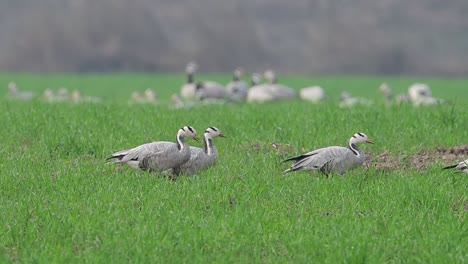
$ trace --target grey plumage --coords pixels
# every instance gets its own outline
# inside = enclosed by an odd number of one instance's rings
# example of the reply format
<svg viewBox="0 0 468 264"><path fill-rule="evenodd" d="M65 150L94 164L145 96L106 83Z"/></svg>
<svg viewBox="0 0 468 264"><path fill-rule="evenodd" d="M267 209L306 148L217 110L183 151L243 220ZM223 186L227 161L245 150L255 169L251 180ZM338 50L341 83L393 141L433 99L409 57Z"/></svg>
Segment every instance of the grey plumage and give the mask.
<svg viewBox="0 0 468 264"><path fill-rule="evenodd" d="M228 83L226 86L226 88L230 94L232 100L236 102L243 101L246 99L248 91L248 87L247 83L241 80L243 70L241 68L237 68L234 72L232 82Z"/></svg>
<svg viewBox="0 0 468 264"><path fill-rule="evenodd" d="M180 166L180 168L171 169L169 173L175 175L178 170L180 171L180 174L190 176L188 175L193 175L200 171L204 170L213 166L217 164L219 159L219 155L217 149L213 143L213 138L218 137L224 137L224 134L218 129L214 127L208 127L204 133L204 148L190 147L191 156L189 160L185 163Z"/></svg>
<svg viewBox="0 0 468 264"><path fill-rule="evenodd" d="M34 93L27 91L20 91L18 86L16 83L12 82L11 82L8 84L9 96L10 99L19 100L28 101L32 100L35 96Z"/></svg>
<svg viewBox="0 0 468 264"><path fill-rule="evenodd" d="M374 143L363 133L356 133L350 138L348 147L333 146L319 149L313 151L302 155L285 160L284 162L291 161L296 162L289 168L283 172L287 173L295 171L313 171L317 170L323 173L328 174L332 173L343 174L347 171L362 165L365 159L365 154L357 146L357 144L366 143Z"/></svg>
<svg viewBox="0 0 468 264"><path fill-rule="evenodd" d="M197 133L191 126L186 126L178 130L176 138L176 143L163 141L155 142L144 144L134 148L117 152L111 155L108 160L114 159L113 163L126 164L135 169L158 172L178 167L190 159L190 147L183 137L189 137L198 141ZM174 173L178 174L178 170Z"/></svg>
<svg viewBox="0 0 468 264"><path fill-rule="evenodd" d="M468 159L459 163L442 168L445 169L450 169L455 168L461 170L458 172L468 174Z"/></svg>

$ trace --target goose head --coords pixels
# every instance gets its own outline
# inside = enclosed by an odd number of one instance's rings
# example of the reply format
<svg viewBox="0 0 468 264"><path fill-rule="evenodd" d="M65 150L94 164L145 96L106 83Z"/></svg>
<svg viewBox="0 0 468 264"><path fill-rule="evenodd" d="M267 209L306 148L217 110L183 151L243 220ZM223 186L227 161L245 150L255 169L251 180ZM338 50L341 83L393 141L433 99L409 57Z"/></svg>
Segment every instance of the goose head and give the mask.
<svg viewBox="0 0 468 264"><path fill-rule="evenodd" d="M350 95L352 94L346 91L343 91L340 96L340 101L342 102L350 99L354 96Z"/></svg>
<svg viewBox="0 0 468 264"><path fill-rule="evenodd" d="M149 88L145 90L144 95L147 100L152 102L156 100L157 96L154 90L153 90Z"/></svg>
<svg viewBox="0 0 468 264"><path fill-rule="evenodd" d="M194 62L189 62L186 67L186 73L189 74L193 74L197 71L198 67L198 65Z"/></svg>
<svg viewBox="0 0 468 264"><path fill-rule="evenodd" d="M189 126L183 126L178 132L178 136L185 137L193 138L195 141L199 142L199 138L198 138L196 130L193 127Z"/></svg>
<svg viewBox="0 0 468 264"><path fill-rule="evenodd" d="M367 143L374 144L374 143L366 134L362 133L356 133L351 137L349 142L352 144L360 144Z"/></svg>
<svg viewBox="0 0 468 264"><path fill-rule="evenodd" d="M233 75L234 78L233 78L235 81L240 80L243 74L243 69L239 67L235 69Z"/></svg>
<svg viewBox="0 0 468 264"><path fill-rule="evenodd" d="M206 129L204 133L204 137L207 139L211 139L217 137L225 137L224 135L218 128L214 127L210 127Z"/></svg>
<svg viewBox="0 0 468 264"><path fill-rule="evenodd" d="M271 84L275 84L277 82L277 78L275 72L272 70L266 70L264 74L264 78Z"/></svg>
<svg viewBox="0 0 468 264"><path fill-rule="evenodd" d="M392 95L392 88L386 83L382 83L379 88L379 91L388 96L388 95Z"/></svg>
<svg viewBox="0 0 468 264"><path fill-rule="evenodd" d="M256 73L252 73L252 74L251 78L252 86L256 86L256 85L260 84L260 83L262 80L261 76L259 75L261 74Z"/></svg>
<svg viewBox="0 0 468 264"><path fill-rule="evenodd" d="M8 85L8 89L10 93L17 93L18 91L18 87L16 83L14 82L10 82Z"/></svg>

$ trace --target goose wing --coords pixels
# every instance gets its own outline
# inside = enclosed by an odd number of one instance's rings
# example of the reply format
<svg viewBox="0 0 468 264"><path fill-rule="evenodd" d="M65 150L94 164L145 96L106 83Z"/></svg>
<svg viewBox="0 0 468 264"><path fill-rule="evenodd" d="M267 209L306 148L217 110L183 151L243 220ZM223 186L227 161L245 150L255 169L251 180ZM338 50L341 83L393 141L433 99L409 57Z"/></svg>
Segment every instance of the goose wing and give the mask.
<svg viewBox="0 0 468 264"><path fill-rule="evenodd" d="M284 161L296 161L290 168L285 171L286 174L293 171L316 170L320 170L324 172L327 172L349 154L353 155L351 151L347 148L338 146L329 147L323 148L295 157L286 160Z"/></svg>
<svg viewBox="0 0 468 264"><path fill-rule="evenodd" d="M164 142L155 142L144 144L135 148L128 150L121 151L113 154L110 158L118 159L114 163L136 163L139 168L143 170L157 170L166 169L178 166L184 162L186 162L189 157L182 157L176 143L162 141Z"/></svg>

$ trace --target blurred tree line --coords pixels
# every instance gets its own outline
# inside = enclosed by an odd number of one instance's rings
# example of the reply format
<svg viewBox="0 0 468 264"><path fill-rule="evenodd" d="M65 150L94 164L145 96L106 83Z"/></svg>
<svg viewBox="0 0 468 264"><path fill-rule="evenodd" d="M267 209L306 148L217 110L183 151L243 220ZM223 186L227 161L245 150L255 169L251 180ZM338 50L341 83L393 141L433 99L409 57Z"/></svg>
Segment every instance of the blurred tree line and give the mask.
<svg viewBox="0 0 468 264"><path fill-rule="evenodd" d="M271 68L282 72L316 74L399 74L463 76L468 72L468 1L464 0L356 0L352 1L340 0L295 0L289 1L277 0L41 0L0 0L0 71L59 72L97 72L120 71L181 72L189 60L197 61L202 72L229 72L237 66L242 66L249 70L260 70Z"/></svg>

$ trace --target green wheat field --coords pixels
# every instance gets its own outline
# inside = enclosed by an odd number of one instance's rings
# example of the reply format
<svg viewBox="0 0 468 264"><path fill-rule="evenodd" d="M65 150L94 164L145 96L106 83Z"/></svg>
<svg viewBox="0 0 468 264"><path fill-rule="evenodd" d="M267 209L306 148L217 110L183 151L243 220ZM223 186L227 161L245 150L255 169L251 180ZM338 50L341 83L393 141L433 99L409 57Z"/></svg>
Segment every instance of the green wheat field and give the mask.
<svg viewBox="0 0 468 264"><path fill-rule="evenodd" d="M174 110L169 107L169 96L178 92L185 79L183 75L29 75L1 74L0 81L4 96L0 100L0 257L0 263L322 263L468 263L468 176L440 168L461 161L437 156L437 148L451 148L468 144L468 79L389 77L320 77L286 76L278 81L297 89L312 85L321 85L330 94L328 102L315 104L299 101L264 104L213 105ZM221 157L218 165L191 177L181 177L174 181L114 164L106 164L105 160L111 153L153 141L174 141L177 130L184 125L193 126L201 136L208 126L218 127L227 137L214 139ZM355 132L365 132L376 144L361 146L364 152L376 156L384 153L401 162L383 171L377 159L342 176L311 173L282 174L291 164L281 163L283 159L322 147L336 145L344 146ZM8 100L7 84L14 80L21 89L41 94L46 88L57 89L62 86L105 99L101 104L46 103L36 100L29 102ZM415 82L425 82L432 88L433 95L446 101L443 105L424 107L386 105L382 94L376 90L383 81L389 83L398 94ZM142 91L151 87L158 93L160 103L156 105L128 105L128 99L133 91ZM375 101L373 105L338 108L339 95L344 90ZM409 167L411 157L431 152L431 159L421 168ZM196 77L226 83L231 79L226 74ZM201 147L201 143L188 139L189 145Z"/></svg>

